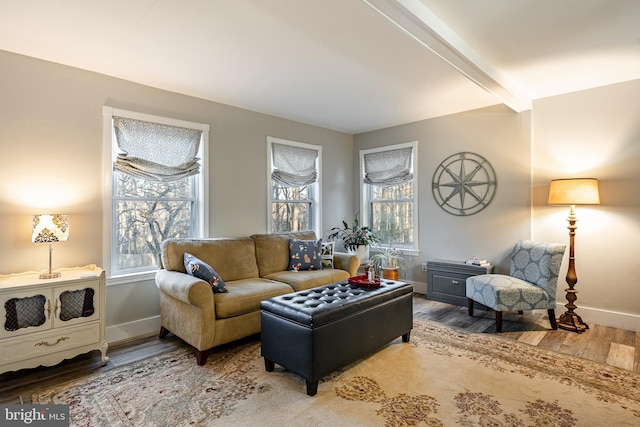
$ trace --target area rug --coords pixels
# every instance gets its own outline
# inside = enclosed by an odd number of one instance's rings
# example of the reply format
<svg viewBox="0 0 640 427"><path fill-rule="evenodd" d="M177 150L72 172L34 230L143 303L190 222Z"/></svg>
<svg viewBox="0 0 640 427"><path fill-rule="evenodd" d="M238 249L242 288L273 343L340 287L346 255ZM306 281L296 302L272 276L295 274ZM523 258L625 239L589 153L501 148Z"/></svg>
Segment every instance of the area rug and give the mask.
<svg viewBox="0 0 640 427"><path fill-rule="evenodd" d="M625 426L640 425L640 375L613 367L543 350L536 347L492 335L461 332L431 322L416 320L409 344L396 339L375 354L348 366L322 380L314 397L306 395L305 380L277 366L273 372L265 372L258 339L213 351L204 367L197 366L193 353L186 349L180 349L133 364L96 374L33 394L32 403L69 403L73 426L378 426L601 426L608 425Z"/></svg>

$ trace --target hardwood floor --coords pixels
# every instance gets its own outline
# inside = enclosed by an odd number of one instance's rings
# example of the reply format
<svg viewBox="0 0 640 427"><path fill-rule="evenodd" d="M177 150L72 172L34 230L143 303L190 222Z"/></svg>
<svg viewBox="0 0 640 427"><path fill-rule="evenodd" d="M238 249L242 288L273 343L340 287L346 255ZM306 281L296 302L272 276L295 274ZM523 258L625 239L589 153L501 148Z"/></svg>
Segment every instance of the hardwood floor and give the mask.
<svg viewBox="0 0 640 427"><path fill-rule="evenodd" d="M516 340L550 350L604 363L640 373L640 333L593 324L589 325L591 329L581 334L560 330L551 330L545 311L527 312L523 315L504 313L502 337ZM70 359L52 367L41 367L0 374L0 403L29 403L31 394L48 386L72 380L135 362L188 345L171 334L161 341L156 335L113 344L108 351L109 360L106 366L101 366L100 353L96 351ZM466 308L428 300L422 295L414 295L414 317L433 321L471 332L496 334L494 313L476 310L473 317L468 316ZM255 336L247 339L259 339Z"/></svg>
<svg viewBox="0 0 640 427"><path fill-rule="evenodd" d="M522 316L515 313L503 313L503 331L500 336L534 345L545 349L575 356L607 364L631 371L640 372L640 333L594 324L589 324L590 329L580 334L564 330L551 330L546 310L538 310L534 312L525 312ZM491 311L474 310L474 317L469 316L467 308L428 300L419 294L414 299L414 317L435 321L450 326L473 332L496 334L495 321L495 313Z"/></svg>

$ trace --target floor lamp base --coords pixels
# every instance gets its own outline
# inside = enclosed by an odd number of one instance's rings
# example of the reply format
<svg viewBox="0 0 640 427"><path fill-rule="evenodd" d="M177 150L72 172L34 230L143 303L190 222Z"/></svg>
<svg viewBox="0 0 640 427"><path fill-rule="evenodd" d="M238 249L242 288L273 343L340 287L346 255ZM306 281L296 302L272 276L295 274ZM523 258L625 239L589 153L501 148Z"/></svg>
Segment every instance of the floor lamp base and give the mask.
<svg viewBox="0 0 640 427"><path fill-rule="evenodd" d="M561 315L557 322L559 328L566 330L573 331L577 333L581 333L590 328L586 323L583 322L580 316L573 312L566 312Z"/></svg>

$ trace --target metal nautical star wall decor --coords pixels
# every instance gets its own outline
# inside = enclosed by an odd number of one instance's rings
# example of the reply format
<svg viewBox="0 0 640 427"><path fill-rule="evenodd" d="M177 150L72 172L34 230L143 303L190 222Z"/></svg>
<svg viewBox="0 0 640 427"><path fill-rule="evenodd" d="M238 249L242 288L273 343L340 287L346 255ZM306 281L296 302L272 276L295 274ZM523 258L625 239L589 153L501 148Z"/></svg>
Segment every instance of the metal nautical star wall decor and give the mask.
<svg viewBox="0 0 640 427"><path fill-rule="evenodd" d="M495 194L497 183L495 172L490 163L483 157L477 154L469 152L461 152L448 157L437 167L432 180L432 191L435 199L439 206L447 212L454 215L463 216L473 215L488 206Z"/></svg>

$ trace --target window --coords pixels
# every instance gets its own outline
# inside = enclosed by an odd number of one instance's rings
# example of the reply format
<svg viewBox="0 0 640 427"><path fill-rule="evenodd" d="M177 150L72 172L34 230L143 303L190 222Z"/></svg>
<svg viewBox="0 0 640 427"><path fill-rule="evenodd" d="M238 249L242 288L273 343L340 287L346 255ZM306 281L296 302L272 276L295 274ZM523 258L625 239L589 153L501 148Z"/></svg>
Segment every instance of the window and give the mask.
<svg viewBox="0 0 640 427"><path fill-rule="evenodd" d="M106 180L109 184L105 196L105 256L105 265L110 266L110 277L153 271L158 268L162 241L169 238L186 238L203 236L206 231L206 200L204 188L206 174L206 152L208 137L208 125L187 122L104 107Z"/></svg>
<svg viewBox="0 0 640 427"><path fill-rule="evenodd" d="M369 225L381 240L380 244L392 246L409 253L418 251L417 204L416 200L417 188L417 170L414 165L417 151L417 142L407 143L360 151L362 198L363 225Z"/></svg>
<svg viewBox="0 0 640 427"><path fill-rule="evenodd" d="M314 230L319 237L321 235L320 210L321 157L322 147L275 138L268 137L268 204L268 232L281 232Z"/></svg>

